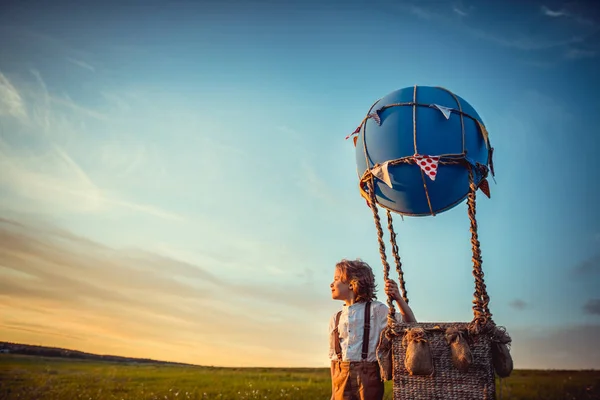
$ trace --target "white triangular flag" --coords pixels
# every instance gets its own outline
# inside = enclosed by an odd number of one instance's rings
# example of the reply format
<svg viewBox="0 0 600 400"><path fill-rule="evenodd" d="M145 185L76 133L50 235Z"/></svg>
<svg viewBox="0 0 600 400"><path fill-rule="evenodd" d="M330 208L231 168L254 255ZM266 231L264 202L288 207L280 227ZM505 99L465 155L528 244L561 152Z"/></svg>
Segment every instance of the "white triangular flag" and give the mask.
<svg viewBox="0 0 600 400"><path fill-rule="evenodd" d="M388 165L389 161L385 161L382 165L378 165L372 168L371 171L374 176L383 181L391 188L393 188L389 174L388 169Z"/></svg>
<svg viewBox="0 0 600 400"><path fill-rule="evenodd" d="M448 118L449 120L452 109L447 107L442 106L437 104L433 104L432 107L434 107L441 111L447 120Z"/></svg>

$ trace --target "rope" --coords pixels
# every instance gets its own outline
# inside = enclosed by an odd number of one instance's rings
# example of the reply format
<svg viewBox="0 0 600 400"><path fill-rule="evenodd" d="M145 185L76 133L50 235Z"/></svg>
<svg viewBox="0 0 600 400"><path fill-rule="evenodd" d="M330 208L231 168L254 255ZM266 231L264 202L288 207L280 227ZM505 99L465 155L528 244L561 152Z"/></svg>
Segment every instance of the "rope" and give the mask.
<svg viewBox="0 0 600 400"><path fill-rule="evenodd" d="M464 113L463 113L461 104L458 98L454 93L447 89L442 87L437 87L440 89L445 91L451 95L453 97L457 104L460 117L461 126L462 138L462 151L464 155L465 153L465 132L464 117ZM475 119L476 123L480 123L479 121Z"/></svg>
<svg viewBox="0 0 600 400"><path fill-rule="evenodd" d="M482 268L482 262L480 244L478 237L476 215L476 187L474 182L473 169L469 165L469 171L470 191L468 195L468 214L470 221L471 242L473 254L472 258L473 264L473 275L475 279L475 288L473 304L474 322L480 326L484 326L492 316L488 307L489 299L484 281L484 274Z"/></svg>
<svg viewBox="0 0 600 400"><path fill-rule="evenodd" d="M416 112L417 104L416 100L417 90L417 85L414 86L413 99L413 136L414 150L415 154L418 154L416 138L416 130L417 132L416 125Z"/></svg>
<svg viewBox="0 0 600 400"><path fill-rule="evenodd" d="M417 97L417 86L415 84L413 94L413 131L414 153L415 155L418 154L417 143L417 130L416 119ZM422 169L419 168L423 184L424 190L430 211L431 215L435 215L432 206L430 197L428 191L425 175Z"/></svg>
<svg viewBox="0 0 600 400"><path fill-rule="evenodd" d="M363 140L363 148L367 169L361 180L361 184L367 175L370 179L366 182L368 189L368 201L369 205L372 210L378 236L379 250L381 259L383 266L383 271L384 281L389 280L389 275L390 267L387 261L385 245L383 238L383 232L380 219L378 212L375 191L375 184L374 177L369 166L369 162L366 141L366 128L365 128ZM387 302L389 310L388 315L388 326L392 327L395 322L395 309L392 298L388 294ZM398 270L399 257L397 254L397 247L395 244L395 235L394 235L392 248L395 246L395 251L394 255L396 259ZM401 285L403 292L403 297L405 294L404 282L402 278ZM363 197L367 199L363 190L360 184L359 188Z"/></svg>
<svg viewBox="0 0 600 400"><path fill-rule="evenodd" d="M396 240L396 235L393 228L393 223L392 216L389 210L387 210L388 227L390 234L390 241L393 255L395 260L396 266L396 270L399 276L399 284L402 294L404 301L408 304L409 301L407 296L407 292L405 286L404 275L402 269L402 265L400 257Z"/></svg>
<svg viewBox="0 0 600 400"><path fill-rule="evenodd" d="M369 200L369 204L372 210L375 223L378 235L379 251L381 259L384 269L383 268L384 281L389 280L389 275L390 267L387 261L385 245L383 238L383 231L378 213L375 193L374 180L372 176L371 179L368 183L370 199ZM395 320L395 308L391 296L388 296L387 300L388 308L389 306L388 322Z"/></svg>

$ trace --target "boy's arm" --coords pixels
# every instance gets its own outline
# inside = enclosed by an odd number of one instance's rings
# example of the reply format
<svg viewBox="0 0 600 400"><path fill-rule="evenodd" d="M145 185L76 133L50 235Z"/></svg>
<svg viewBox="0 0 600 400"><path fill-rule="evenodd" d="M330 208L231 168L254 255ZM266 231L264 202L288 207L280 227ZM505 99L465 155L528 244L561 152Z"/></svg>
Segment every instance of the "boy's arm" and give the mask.
<svg viewBox="0 0 600 400"><path fill-rule="evenodd" d="M409 305L408 305L400 295L397 295L399 296L395 299L398 305L399 311L402 317L402 321L408 323L412 323L417 322L413 312Z"/></svg>
<svg viewBox="0 0 600 400"><path fill-rule="evenodd" d="M398 305L399 311L402 317L402 322L410 323L417 322L412 310L402 297L395 281L391 279L388 279L385 284L385 291L388 296L390 295L396 301Z"/></svg>

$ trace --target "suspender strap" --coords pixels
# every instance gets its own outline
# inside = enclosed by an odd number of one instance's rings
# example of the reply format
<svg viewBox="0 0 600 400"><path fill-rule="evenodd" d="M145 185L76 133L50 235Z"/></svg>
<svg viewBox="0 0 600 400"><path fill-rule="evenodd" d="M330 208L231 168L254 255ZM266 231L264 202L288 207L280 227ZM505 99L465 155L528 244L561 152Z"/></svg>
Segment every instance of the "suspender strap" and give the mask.
<svg viewBox="0 0 600 400"><path fill-rule="evenodd" d="M368 351L370 331L370 320L371 302L367 302L365 306L364 330L363 335L362 356L362 360L366 360L368 356ZM334 339L335 351L339 360L342 361L342 352L340 342L339 329L339 322L342 311L339 311L336 316L334 332Z"/></svg>
<svg viewBox="0 0 600 400"><path fill-rule="evenodd" d="M362 360L366 360L368 355L368 349L370 329L370 308L371 302L367 302L365 306L364 330L363 335L362 358Z"/></svg>
<svg viewBox="0 0 600 400"><path fill-rule="evenodd" d="M335 327L334 331L335 351L339 360L342 361L342 352L340 343L340 339L338 327L339 327L339 322L342 311L339 311L336 316Z"/></svg>

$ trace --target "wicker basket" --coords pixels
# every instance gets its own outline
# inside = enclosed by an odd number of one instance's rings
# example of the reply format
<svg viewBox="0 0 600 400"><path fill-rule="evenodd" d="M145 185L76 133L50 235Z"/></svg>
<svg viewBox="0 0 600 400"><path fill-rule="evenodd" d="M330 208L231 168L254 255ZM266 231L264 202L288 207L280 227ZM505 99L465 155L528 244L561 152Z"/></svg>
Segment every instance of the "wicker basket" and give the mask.
<svg viewBox="0 0 600 400"><path fill-rule="evenodd" d="M447 328L455 327L468 332L472 323L424 323L404 324L400 323L394 327L394 331L400 333L392 339L393 392L395 400L407 399L416 400L456 399L467 400L486 400L495 399L495 378L492 357L492 340L489 332L468 335L469 346L473 357L473 362L465 372L461 372L453 363L450 346L446 341L445 332ZM432 353L434 372L429 376L410 375L405 366L406 348L402 343L403 339L402 331L416 327L425 328L427 339Z"/></svg>

